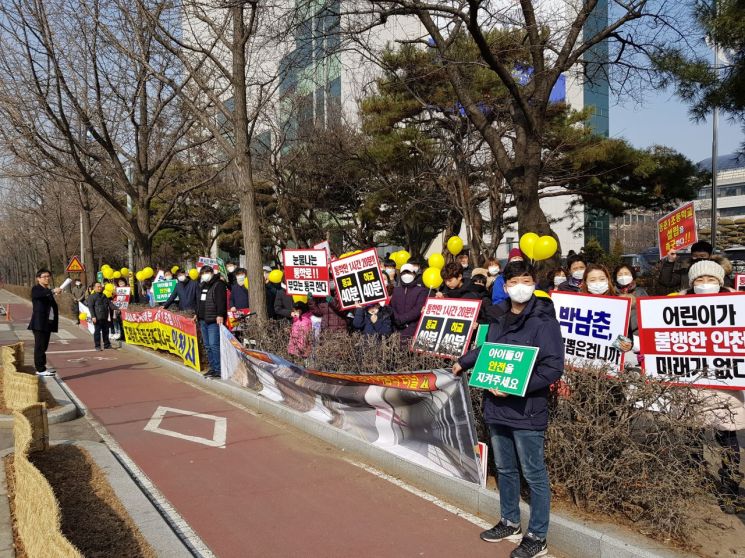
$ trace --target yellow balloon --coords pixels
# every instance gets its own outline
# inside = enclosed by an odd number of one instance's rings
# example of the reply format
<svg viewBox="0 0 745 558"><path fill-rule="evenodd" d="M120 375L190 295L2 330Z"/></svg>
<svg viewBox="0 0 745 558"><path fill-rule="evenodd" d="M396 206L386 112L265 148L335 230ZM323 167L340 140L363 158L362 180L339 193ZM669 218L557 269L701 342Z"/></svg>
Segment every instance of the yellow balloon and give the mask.
<svg viewBox="0 0 745 558"><path fill-rule="evenodd" d="M122 267L120 271L122 277L128 277L130 273L130 270L126 267Z"/></svg>
<svg viewBox="0 0 745 558"><path fill-rule="evenodd" d="M154 272L153 268L148 266L149 267L146 267L142 270L146 279L153 277L155 272Z"/></svg>
<svg viewBox="0 0 745 558"><path fill-rule="evenodd" d="M445 259L443 255L439 253L436 253L431 255L428 259L428 263L430 268L434 268L441 269L445 266Z"/></svg>
<svg viewBox="0 0 745 558"><path fill-rule="evenodd" d="M269 282L277 284L282 282L283 277L283 273L282 271L278 269L274 269L269 273L268 278Z"/></svg>
<svg viewBox="0 0 745 558"><path fill-rule="evenodd" d="M307 303L308 299L307 295L293 295L293 297L292 297L294 302L303 302Z"/></svg>
<svg viewBox="0 0 745 558"><path fill-rule="evenodd" d="M534 247L539 238L537 234L530 232L523 235L520 239L519 244L520 249L529 259L534 259Z"/></svg>
<svg viewBox="0 0 745 558"><path fill-rule="evenodd" d="M137 281L141 282L145 280L145 275L143 271L137 271L135 275Z"/></svg>
<svg viewBox="0 0 745 558"><path fill-rule="evenodd" d="M422 276L422 280L424 285L431 289L435 289L439 288L443 281L440 270L434 267L428 267L424 272Z"/></svg>
<svg viewBox="0 0 745 558"><path fill-rule="evenodd" d="M113 274L113 278L116 279L118 279L122 277L122 275L120 271L115 271Z"/></svg>
<svg viewBox="0 0 745 558"><path fill-rule="evenodd" d="M103 270L103 275L105 279L112 279L113 277L113 270L110 268Z"/></svg>
<svg viewBox="0 0 745 558"><path fill-rule="evenodd" d="M87 321L87 314L83 313L80 313L79 316L79 320L82 322Z"/></svg>
<svg viewBox="0 0 745 558"><path fill-rule="evenodd" d="M552 257L556 252L558 248L558 244L555 238L551 236L541 236L535 243L533 247L533 259L537 261L544 260Z"/></svg>
<svg viewBox="0 0 745 558"><path fill-rule="evenodd" d="M405 263L403 260L403 251L397 251L390 254L390 259L393 260L396 265L397 270L398 269Z"/></svg>
<svg viewBox="0 0 745 558"><path fill-rule="evenodd" d="M681 294L678 292L673 292L671 293L670 293L666 296L678 296Z"/></svg>
<svg viewBox="0 0 745 558"><path fill-rule="evenodd" d="M171 273L176 274L179 270L180 269L178 265L174 265L171 269Z"/></svg>
<svg viewBox="0 0 745 558"><path fill-rule="evenodd" d="M189 270L188 274L190 279L193 280L197 280L199 276L199 272L197 269L193 268L194 269Z"/></svg>
<svg viewBox="0 0 745 558"><path fill-rule="evenodd" d="M108 269L113 269L107 264L105 264L101 266L101 271L106 271Z"/></svg>
<svg viewBox="0 0 745 558"><path fill-rule="evenodd" d="M461 252L463 248L463 241L457 236L453 236L448 239L447 244L447 248L450 253L455 256Z"/></svg>
<svg viewBox="0 0 745 558"><path fill-rule="evenodd" d="M551 298L549 294L542 290L536 290L535 289L534 294L536 297Z"/></svg>
<svg viewBox="0 0 745 558"><path fill-rule="evenodd" d="M112 298L113 294L113 292L111 291L104 291L104 295L108 298Z"/></svg>
<svg viewBox="0 0 745 558"><path fill-rule="evenodd" d="M404 250L400 250L402 251L399 251L399 255L400 265L403 265L408 262L411 257L411 255L408 251Z"/></svg>

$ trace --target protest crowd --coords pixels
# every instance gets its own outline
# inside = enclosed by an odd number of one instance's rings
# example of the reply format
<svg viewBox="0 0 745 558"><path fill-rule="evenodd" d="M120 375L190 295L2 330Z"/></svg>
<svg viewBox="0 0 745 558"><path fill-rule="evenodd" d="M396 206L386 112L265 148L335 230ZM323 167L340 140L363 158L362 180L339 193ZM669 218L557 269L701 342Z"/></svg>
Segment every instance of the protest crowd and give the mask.
<svg viewBox="0 0 745 558"><path fill-rule="evenodd" d="M634 372L674 384L689 385L699 399L703 423L713 428L716 443L720 448L716 496L724 513L740 513L745 507L740 497L740 449L736 432L745 426L745 327L745 307L735 289L731 263L704 241L695 242L684 259L675 249L667 250L651 279L659 296L649 297L634 266L621 263L610 269L581 251L562 258L560 267L547 267L545 263L556 260L556 240L527 233L504 261L469 254L459 237L449 239L446 254L435 253L424 264L403 250L380 257L374 249L333 256L328 247L284 250L282 265L264 267L267 314L285 335L286 357L302 366L318 366L317 351L327 335L349 336L373 352L391 337L403 351L434 355L457 376L473 369L470 386L483 388L483 419L494 456L502 505L500 522L480 536L488 543L509 539L521 544L511 555L517 558L540 556L546 552L551 491L544 453L544 436L549 424L551 399L575 389L564 371L596 366L606 378ZM68 283L77 317L89 323L96 350L112 349L112 338L125 343L126 313L141 306L175 311L196 323L208 364L206 376L221 378L220 332L223 325L246 343L251 342L251 311L246 270L231 262L201 258L196 268L144 269L135 273L103 266L97 281L85 287L79 279ZM527 533L520 530L520 476L526 480L530 492L531 514ZM41 273L33 304L42 314L49 311L49 272ZM44 334L39 335L38 374L50 374L43 357ZM517 377L523 363L521 347L533 360L524 378ZM704 463L703 447L689 456L693 465ZM615 388L610 388L612 397L625 397Z"/></svg>

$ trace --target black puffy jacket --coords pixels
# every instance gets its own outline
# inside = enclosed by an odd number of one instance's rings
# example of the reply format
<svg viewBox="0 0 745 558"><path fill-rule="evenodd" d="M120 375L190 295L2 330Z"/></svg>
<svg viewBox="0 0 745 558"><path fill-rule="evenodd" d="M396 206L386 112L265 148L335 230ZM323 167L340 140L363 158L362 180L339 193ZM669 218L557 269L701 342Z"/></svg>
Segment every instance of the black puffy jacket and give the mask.
<svg viewBox="0 0 745 558"><path fill-rule="evenodd" d="M225 283L215 275L208 283L200 283L200 289L197 302L197 319L203 320L207 323L215 323L218 317L227 318L227 289Z"/></svg>

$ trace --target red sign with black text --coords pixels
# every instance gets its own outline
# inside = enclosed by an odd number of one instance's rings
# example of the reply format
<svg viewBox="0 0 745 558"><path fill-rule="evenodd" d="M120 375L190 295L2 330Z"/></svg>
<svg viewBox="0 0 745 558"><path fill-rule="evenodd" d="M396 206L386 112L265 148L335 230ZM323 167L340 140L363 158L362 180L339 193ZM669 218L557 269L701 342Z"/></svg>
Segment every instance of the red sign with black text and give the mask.
<svg viewBox="0 0 745 558"><path fill-rule="evenodd" d="M294 249L284 249L283 253L284 275L287 295L305 295L315 297L325 297L329 295L329 283L328 256L326 250Z"/></svg>
<svg viewBox="0 0 745 558"><path fill-rule="evenodd" d="M669 254L671 250L681 250L693 244L698 241L697 232L696 214L693 201L681 206L681 207L666 215L658 221L658 242L660 258L664 258Z"/></svg>

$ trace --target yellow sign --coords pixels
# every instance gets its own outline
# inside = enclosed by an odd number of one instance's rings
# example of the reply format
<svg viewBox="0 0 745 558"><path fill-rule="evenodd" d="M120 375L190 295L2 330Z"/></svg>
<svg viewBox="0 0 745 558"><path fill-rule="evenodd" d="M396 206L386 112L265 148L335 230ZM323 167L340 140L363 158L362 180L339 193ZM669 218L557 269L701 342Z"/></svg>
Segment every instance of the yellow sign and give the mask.
<svg viewBox="0 0 745 558"><path fill-rule="evenodd" d="M148 347L152 349L167 351L180 357L184 364L200 372L199 351L196 332L196 324L191 320L183 316L168 311L162 308L137 312L122 310L122 322L126 343L134 344Z"/></svg>

